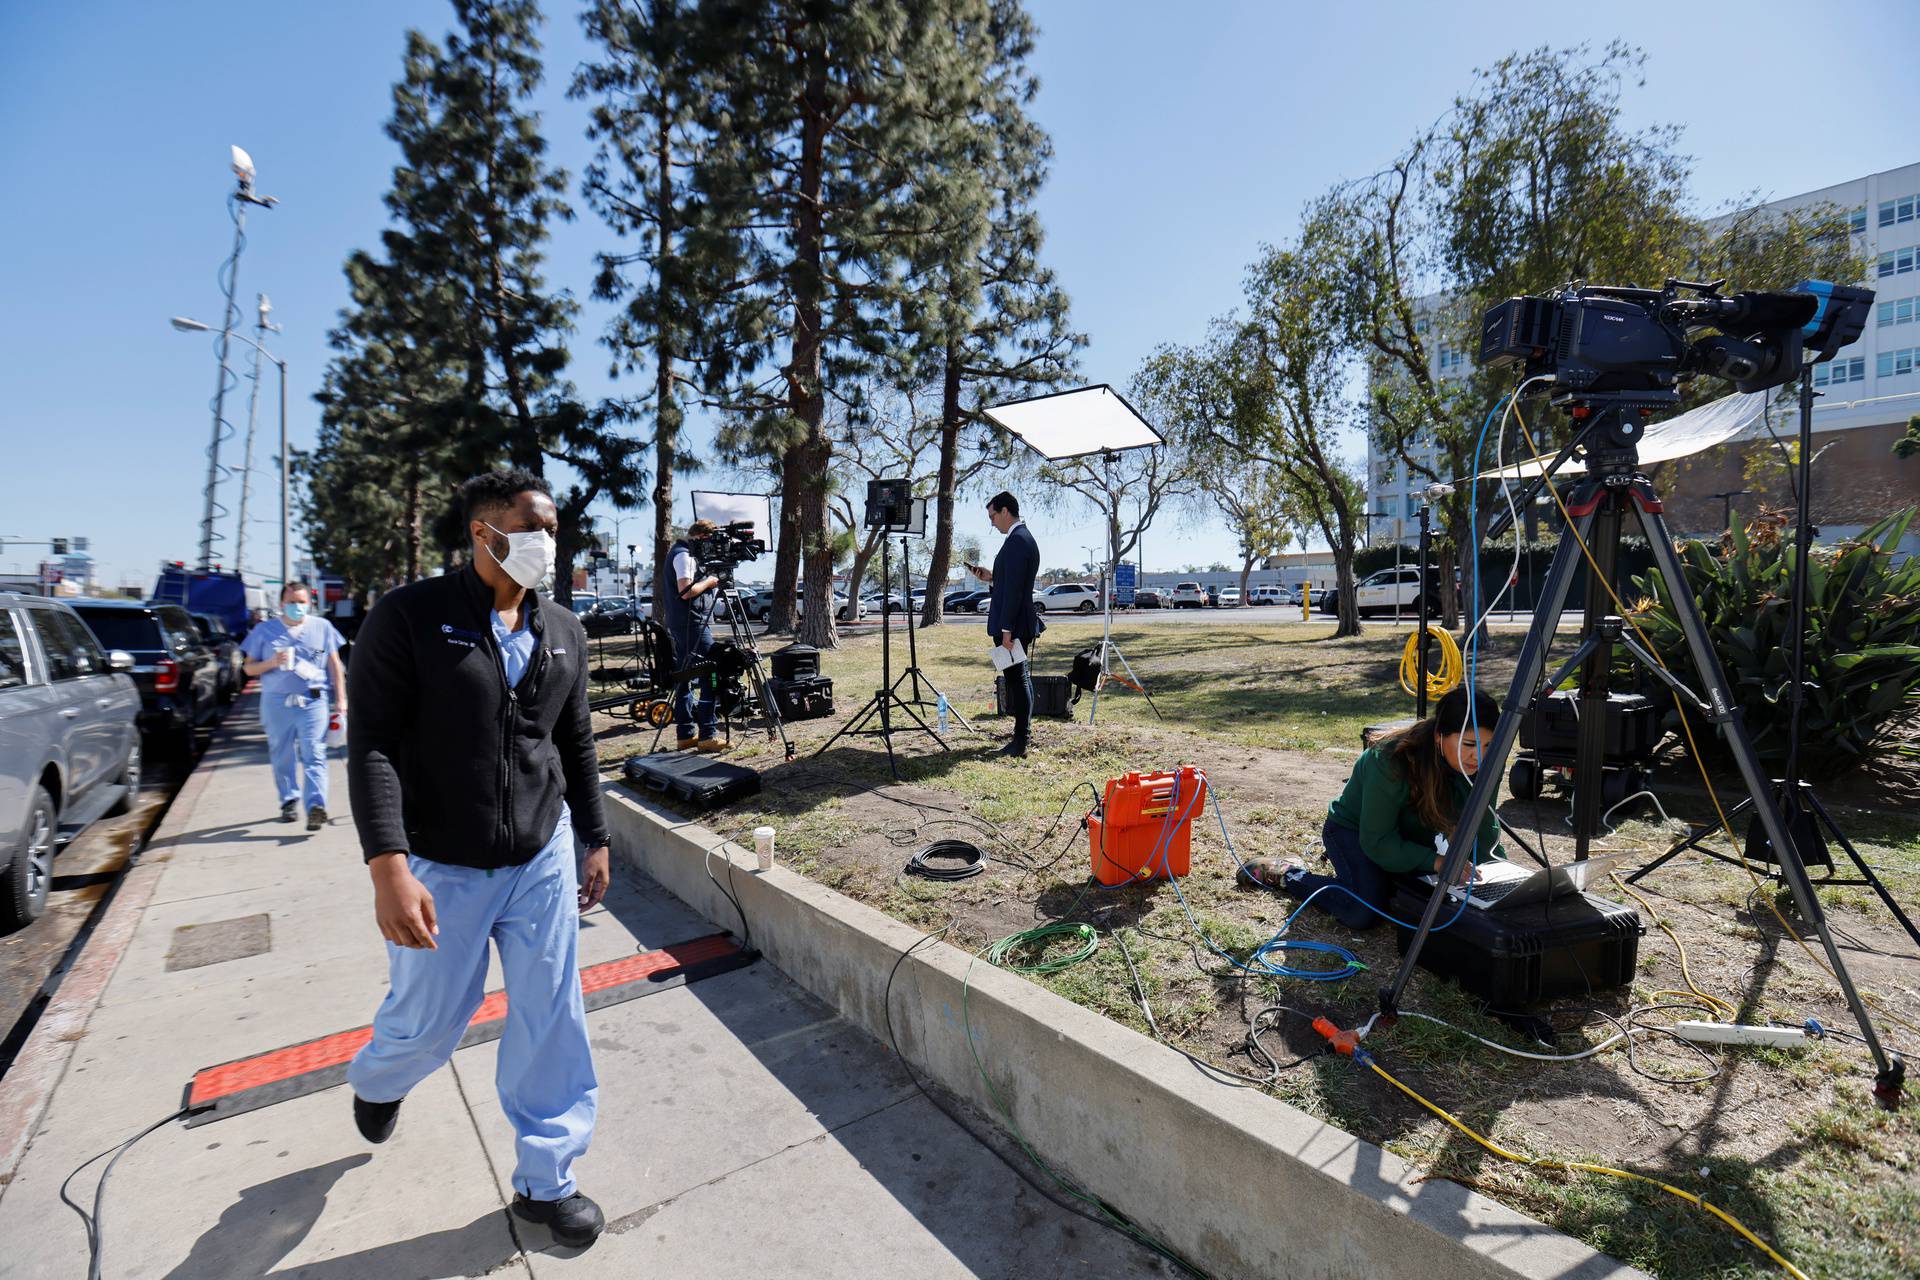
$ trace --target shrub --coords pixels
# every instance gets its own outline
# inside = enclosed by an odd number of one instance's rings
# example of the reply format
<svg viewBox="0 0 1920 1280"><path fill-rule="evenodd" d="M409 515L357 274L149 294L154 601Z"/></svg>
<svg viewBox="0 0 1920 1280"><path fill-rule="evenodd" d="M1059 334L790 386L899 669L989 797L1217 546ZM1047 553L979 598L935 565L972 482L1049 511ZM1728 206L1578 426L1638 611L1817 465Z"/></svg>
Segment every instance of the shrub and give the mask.
<svg viewBox="0 0 1920 1280"><path fill-rule="evenodd" d="M1807 777L1834 777L1894 749L1890 731L1904 712L1920 705L1920 555L1895 564L1895 554L1916 513L1912 508L1879 521L1854 540L1811 551L1800 766ZM1791 710L1788 700L1793 533L1783 517L1774 514L1733 530L1716 545L1690 541L1678 547L1685 574L1762 761L1777 774L1786 758ZM1632 580L1643 596L1634 615L1662 657L1690 686L1698 687L1665 584L1650 572ZM1705 746L1706 735L1695 717L1695 737Z"/></svg>

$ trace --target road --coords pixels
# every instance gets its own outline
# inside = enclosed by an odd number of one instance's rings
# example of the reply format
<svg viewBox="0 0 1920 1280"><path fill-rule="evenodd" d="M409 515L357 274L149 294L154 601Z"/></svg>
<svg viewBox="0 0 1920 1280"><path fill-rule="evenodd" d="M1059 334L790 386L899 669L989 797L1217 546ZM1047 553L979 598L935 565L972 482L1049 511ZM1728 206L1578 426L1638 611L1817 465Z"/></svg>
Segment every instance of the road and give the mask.
<svg viewBox="0 0 1920 1280"><path fill-rule="evenodd" d="M1119 610L1114 616L1116 626L1159 625L1208 625L1234 623L1330 625L1335 619L1316 610L1304 620L1300 606L1254 606L1233 608ZM1072 613L1050 612L1044 615L1049 628L1064 625L1102 625L1102 615L1098 613ZM1416 620L1411 611L1396 622L1392 615L1362 618L1362 628L1411 628ZM1497 627L1530 625L1533 614L1522 609L1509 616L1503 609L1492 616L1491 624ZM984 615L948 615L942 620L953 625L985 626ZM855 635L877 629L877 615L850 626L841 623L841 629ZM1574 609L1563 615L1562 627L1578 625L1582 615Z"/></svg>
<svg viewBox="0 0 1920 1280"><path fill-rule="evenodd" d="M0 1043L0 1075L4 1074L50 992L77 955L94 912L156 824L188 770L175 761L153 761L145 768L138 801L128 814L96 821L56 856L47 910L39 919L0 938L0 1028L6 1029Z"/></svg>

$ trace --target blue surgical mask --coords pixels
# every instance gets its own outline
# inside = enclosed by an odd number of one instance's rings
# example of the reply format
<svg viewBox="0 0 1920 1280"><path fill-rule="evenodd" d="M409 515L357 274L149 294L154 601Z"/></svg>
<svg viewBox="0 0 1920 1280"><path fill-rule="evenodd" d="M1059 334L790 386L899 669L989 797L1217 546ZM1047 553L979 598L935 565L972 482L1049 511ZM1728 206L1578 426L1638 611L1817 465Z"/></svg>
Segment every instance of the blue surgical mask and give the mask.
<svg viewBox="0 0 1920 1280"><path fill-rule="evenodd" d="M282 613L287 622L296 624L300 622L308 615L308 605L298 602L288 602L282 605Z"/></svg>

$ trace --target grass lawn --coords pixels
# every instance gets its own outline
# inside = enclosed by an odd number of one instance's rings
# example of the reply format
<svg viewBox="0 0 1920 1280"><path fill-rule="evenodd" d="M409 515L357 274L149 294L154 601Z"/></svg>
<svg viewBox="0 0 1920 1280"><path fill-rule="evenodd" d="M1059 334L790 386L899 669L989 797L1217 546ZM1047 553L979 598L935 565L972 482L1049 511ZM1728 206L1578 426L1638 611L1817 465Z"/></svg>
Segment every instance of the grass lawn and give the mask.
<svg viewBox="0 0 1920 1280"><path fill-rule="evenodd" d="M1088 961L1032 980L1148 1034L1143 998L1162 1037L1224 1072L1265 1077L1246 1049L1249 1017L1273 1003L1351 1026L1364 1018L1399 958L1391 928L1355 933L1312 911L1288 935L1348 947L1369 970L1336 983L1249 977L1237 967L1288 918L1288 900L1238 883L1219 821L1194 822L1191 876L1089 893L1083 816L1107 777L1188 762L1205 769L1240 857L1308 853L1368 724L1412 714L1395 676L1404 629L1332 642L1329 628L1221 620L1124 626L1115 635L1161 712L1158 719L1139 692L1109 688L1097 723L1037 721L1034 753L1018 764L993 755L1005 738L977 623L951 624L918 637L921 664L980 733L956 732L950 754L916 731L895 736L902 780L892 782L878 741L849 738L812 757L879 683L879 638L860 635L825 657L839 714L791 728L801 756L790 765L759 733L739 733L731 758L763 770L764 794L700 818L736 837L764 821L778 827L781 856L792 868L971 951L1048 919L1084 919L1101 931L1100 947ZM1695 1192L1739 1218L1812 1276L1861 1278L1920 1274L1920 1128L1913 1103L1891 1114L1869 1104L1870 1069L1857 1047L1829 1039L1800 1052L1738 1049L1702 1058L1655 1033L1575 1062L1537 1063L1481 1047L1461 1030L1519 1048L1524 1042L1450 982L1419 972L1402 1007L1449 1021L1459 1030L1406 1018L1368 1041L1385 1068L1502 1145L1528 1153L1633 1168ZM1351 1061L1324 1055L1303 1018L1271 1017L1260 1046L1286 1067L1260 1088L1410 1159L1429 1176L1456 1179L1662 1277L1777 1275L1774 1265L1710 1216L1662 1193L1609 1178L1544 1171L1496 1159ZM1767 899L1799 929L1790 899L1735 867L1684 857L1635 886L1684 947L1693 983L1751 1020L1853 1026L1830 978L1785 934ZM1855 979L1876 1003L1882 1034L1899 1049L1920 1049L1920 956L1868 890L1836 887L1822 891ZM1911 774L1890 771L1827 793L1829 806L1912 914L1920 893L1920 820L1913 815ZM1636 1007L1690 1001L1674 940L1647 918L1635 983L1550 1008L1562 1053L1599 1043ZM912 850L947 834L975 840L991 857L984 875L936 884L901 874ZM1501 814L1558 861L1572 857L1562 796L1504 804ZM1673 818L1706 822L1713 807L1690 763L1670 756L1654 786ZM1678 828L1644 807L1595 846L1654 856ZM1036 669L1061 673L1098 627L1060 622L1042 639ZM608 767L649 745L652 734L603 716L601 756ZM1482 681L1503 692L1520 633L1499 631L1483 657ZM1652 1025L1706 1013L1684 1008L1647 1015ZM1713 779L1730 806L1735 784Z"/></svg>

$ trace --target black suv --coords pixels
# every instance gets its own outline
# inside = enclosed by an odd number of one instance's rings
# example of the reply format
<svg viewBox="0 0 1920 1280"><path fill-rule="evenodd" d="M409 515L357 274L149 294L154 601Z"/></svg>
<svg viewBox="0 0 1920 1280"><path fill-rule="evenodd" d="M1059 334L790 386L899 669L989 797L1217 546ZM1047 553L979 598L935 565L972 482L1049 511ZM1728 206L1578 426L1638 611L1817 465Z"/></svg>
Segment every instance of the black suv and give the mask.
<svg viewBox="0 0 1920 1280"><path fill-rule="evenodd" d="M224 709L220 699L220 658L203 638L191 615L178 605L92 600L71 601L75 610L105 648L124 650L134 657L133 675L143 702L137 725L155 748L174 751L183 759L191 757L197 729L215 722Z"/></svg>
<svg viewBox="0 0 1920 1280"><path fill-rule="evenodd" d="M212 615L195 613L190 616L207 647L213 651L218 661L218 698L223 705L231 704L239 695L247 681L242 671L243 658L239 641L228 628L224 620Z"/></svg>

